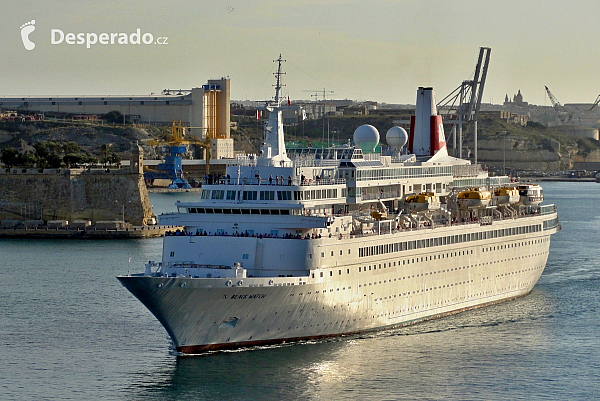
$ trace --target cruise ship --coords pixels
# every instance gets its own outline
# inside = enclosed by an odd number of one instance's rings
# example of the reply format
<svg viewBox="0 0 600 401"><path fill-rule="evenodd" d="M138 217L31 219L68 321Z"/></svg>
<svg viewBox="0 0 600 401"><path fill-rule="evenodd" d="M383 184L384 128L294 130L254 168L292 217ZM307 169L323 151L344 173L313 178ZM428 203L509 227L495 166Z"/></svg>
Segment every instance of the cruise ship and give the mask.
<svg viewBox="0 0 600 401"><path fill-rule="evenodd" d="M347 335L392 328L524 296L531 291L545 268L552 234L560 229L555 206L542 204L542 188L530 184L512 183L508 177L491 177L478 165L448 155L441 116L437 114L433 88L418 88L415 114L409 132L394 126L385 135L390 151L378 151L379 132L369 124L356 128L353 145L335 146L323 149L289 149L285 148L282 114L281 56L276 74L275 98L269 105L264 140L258 155L239 157L228 165L225 177L203 186L197 202L176 202L177 212L159 216L159 224L184 226L186 230L164 237L162 260L147 262L144 272L119 276L119 281L148 308L167 330L178 352L185 354Z"/></svg>

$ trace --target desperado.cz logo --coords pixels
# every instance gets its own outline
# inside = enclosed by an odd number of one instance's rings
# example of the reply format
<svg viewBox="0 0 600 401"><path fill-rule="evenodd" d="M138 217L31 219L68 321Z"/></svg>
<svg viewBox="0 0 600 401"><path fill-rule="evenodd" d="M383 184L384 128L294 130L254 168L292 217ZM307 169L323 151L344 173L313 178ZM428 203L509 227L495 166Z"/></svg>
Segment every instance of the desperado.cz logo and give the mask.
<svg viewBox="0 0 600 401"><path fill-rule="evenodd" d="M50 34L50 45L59 45L63 44L70 45L84 45L88 49L95 45L168 45L168 37L160 36L155 38L153 34L147 32L143 34L139 28L134 32L127 33L123 32L100 33L86 32L73 33L69 32L65 33L62 29L51 29ZM20 27L23 44L26 50L34 50L35 44L30 40L29 36L35 29L35 20L31 20Z"/></svg>

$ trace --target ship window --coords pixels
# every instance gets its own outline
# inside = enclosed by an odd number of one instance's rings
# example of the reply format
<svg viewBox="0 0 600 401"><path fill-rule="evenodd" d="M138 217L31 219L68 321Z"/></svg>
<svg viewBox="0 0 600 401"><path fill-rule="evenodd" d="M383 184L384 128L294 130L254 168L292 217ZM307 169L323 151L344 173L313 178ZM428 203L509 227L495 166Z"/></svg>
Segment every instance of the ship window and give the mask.
<svg viewBox="0 0 600 401"><path fill-rule="evenodd" d="M232 210L230 209L223 209L223 213L226 214L232 214Z"/></svg>
<svg viewBox="0 0 600 401"><path fill-rule="evenodd" d="M202 190L201 197L201 199L209 199L210 195L210 190Z"/></svg>
<svg viewBox="0 0 600 401"><path fill-rule="evenodd" d="M264 215L268 215L270 214L270 210L268 209L261 209L260 212L260 214Z"/></svg>
<svg viewBox="0 0 600 401"><path fill-rule="evenodd" d="M174 257L175 252L173 251L171 251L170 254L171 257Z"/></svg>
<svg viewBox="0 0 600 401"><path fill-rule="evenodd" d="M249 254L244 254L243 253L242 258L247 260L248 258L249 260Z"/></svg>
<svg viewBox="0 0 600 401"><path fill-rule="evenodd" d="M260 191L260 200L274 200L274 191Z"/></svg>
<svg viewBox="0 0 600 401"><path fill-rule="evenodd" d="M257 200L257 191L243 191L243 200Z"/></svg>
<svg viewBox="0 0 600 401"><path fill-rule="evenodd" d="M270 211L272 215L279 215L280 213L281 212L277 209L273 209Z"/></svg>
<svg viewBox="0 0 600 401"><path fill-rule="evenodd" d="M284 210L280 210L280 214L283 215L289 215L290 213L290 211L285 209Z"/></svg>
<svg viewBox="0 0 600 401"><path fill-rule="evenodd" d="M232 190L228 190L226 194L226 199L229 200L235 200L236 198L236 191Z"/></svg>
<svg viewBox="0 0 600 401"><path fill-rule="evenodd" d="M260 214L260 209L251 209L250 212L251 210L251 214L256 214L256 215Z"/></svg>
<svg viewBox="0 0 600 401"><path fill-rule="evenodd" d="M211 199L216 199L220 200L224 198L224 190L213 190L212 193Z"/></svg>
<svg viewBox="0 0 600 401"><path fill-rule="evenodd" d="M211 208L206 208L205 211L205 213L213 213L213 209Z"/></svg>
<svg viewBox="0 0 600 401"><path fill-rule="evenodd" d="M217 214L222 214L222 209L214 209L214 213Z"/></svg>

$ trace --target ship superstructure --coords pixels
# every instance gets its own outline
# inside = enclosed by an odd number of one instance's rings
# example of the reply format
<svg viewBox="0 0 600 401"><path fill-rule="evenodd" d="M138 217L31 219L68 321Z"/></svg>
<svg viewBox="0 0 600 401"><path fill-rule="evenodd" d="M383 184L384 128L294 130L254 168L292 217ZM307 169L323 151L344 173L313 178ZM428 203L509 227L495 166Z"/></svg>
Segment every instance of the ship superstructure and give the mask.
<svg viewBox="0 0 600 401"><path fill-rule="evenodd" d="M142 302L165 327L178 351L185 353L335 336L388 328L522 296L530 292L546 265L551 235L560 228L554 205L540 205L541 189L535 188L536 201L524 202L516 195L524 190L505 177L491 177L477 165L447 155L441 118L436 114L433 88L418 88L416 113L409 133L396 126L385 135L392 148L388 153L373 153L379 134L373 126L360 126L355 133L355 145L335 146L325 149L285 149L281 112L281 56L278 61L276 93L265 129L265 140L258 155L239 157L228 165L226 177L203 187L198 202L177 202L177 212L158 216L161 224L185 226L185 231L164 237L162 261L147 263L145 272L118 277L122 284Z"/></svg>

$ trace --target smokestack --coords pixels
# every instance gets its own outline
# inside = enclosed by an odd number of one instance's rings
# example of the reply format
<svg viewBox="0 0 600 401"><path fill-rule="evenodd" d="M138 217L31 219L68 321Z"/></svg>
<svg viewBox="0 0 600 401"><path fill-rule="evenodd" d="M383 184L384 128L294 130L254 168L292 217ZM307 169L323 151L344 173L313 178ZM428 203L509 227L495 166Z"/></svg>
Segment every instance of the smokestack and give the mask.
<svg viewBox="0 0 600 401"><path fill-rule="evenodd" d="M411 124L409 138L409 150L417 156L432 156L440 152L447 156L447 151L442 119L437 113L434 91L432 87L418 87L417 94L415 116L411 118Z"/></svg>

